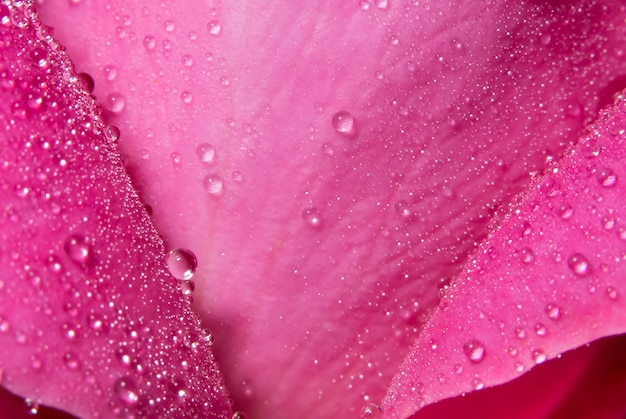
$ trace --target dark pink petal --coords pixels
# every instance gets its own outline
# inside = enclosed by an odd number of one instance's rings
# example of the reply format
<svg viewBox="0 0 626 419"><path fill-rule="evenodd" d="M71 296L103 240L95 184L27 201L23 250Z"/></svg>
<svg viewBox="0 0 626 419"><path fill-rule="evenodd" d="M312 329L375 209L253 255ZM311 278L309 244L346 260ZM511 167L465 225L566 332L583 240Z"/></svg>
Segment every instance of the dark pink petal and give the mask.
<svg viewBox="0 0 626 419"><path fill-rule="evenodd" d="M561 353L602 337L626 332L626 263L626 216L623 203L626 198L626 102L620 95L614 107L602 112L599 119L562 161L548 167L546 175L536 180L501 221L493 224L494 230L449 289L394 379L384 405L387 417L405 417L427 404L455 395L503 383Z"/></svg>
<svg viewBox="0 0 626 419"><path fill-rule="evenodd" d="M28 2L0 3L0 249L0 382L5 388L28 399L26 403L36 412L38 403L55 406L82 417L194 417L230 418L231 411L222 380L196 316L181 295L179 283L167 272L163 244L130 183L115 144L105 138L106 129L93 98L84 90L62 48L50 36L48 29L40 24Z"/></svg>
<svg viewBox="0 0 626 419"><path fill-rule="evenodd" d="M525 188L546 163L556 160L621 85L626 66L623 59L624 13L619 2L439 2L379 1L233 2L73 2L46 0L42 7L80 69L94 76L97 94L121 132L120 145L141 196L154 210L153 217L169 248L182 246L194 249L199 261L195 307L215 335L217 351L236 402L258 417L343 417L356 414L364 403L380 401L390 379L445 287L485 235L494 210Z"/></svg>

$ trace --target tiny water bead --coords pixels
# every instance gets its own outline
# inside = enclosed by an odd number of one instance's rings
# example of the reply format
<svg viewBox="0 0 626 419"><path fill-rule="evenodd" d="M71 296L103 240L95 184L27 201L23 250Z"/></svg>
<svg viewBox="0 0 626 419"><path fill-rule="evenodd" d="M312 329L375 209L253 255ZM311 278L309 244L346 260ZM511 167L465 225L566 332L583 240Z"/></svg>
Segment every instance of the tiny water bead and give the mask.
<svg viewBox="0 0 626 419"><path fill-rule="evenodd" d="M377 405L373 403L368 403L362 407L360 414L361 419L377 419L381 417L382 417L382 412L381 408Z"/></svg>
<svg viewBox="0 0 626 419"><path fill-rule="evenodd" d="M313 207L305 208L302 212L302 217L305 222L311 227L316 228L321 228L322 222L319 211Z"/></svg>
<svg viewBox="0 0 626 419"><path fill-rule="evenodd" d="M334 114L331 119L331 123L333 128L338 132L346 136L353 136L356 131L355 121L352 115L348 112L343 110Z"/></svg>
<svg viewBox="0 0 626 419"><path fill-rule="evenodd" d="M133 406L137 404L139 400L139 393L137 388L133 380L129 377L123 377L116 380L113 386L114 392L117 396L121 402L129 406Z"/></svg>
<svg viewBox="0 0 626 419"><path fill-rule="evenodd" d="M90 259L90 246L84 236L78 234L74 234L69 236L66 240L64 246L64 250L71 260L80 265L84 265L88 263Z"/></svg>
<svg viewBox="0 0 626 419"><path fill-rule="evenodd" d="M551 320L559 320L561 317L561 312L559 307L554 304L551 304L551 303L546 305L545 310L545 312Z"/></svg>
<svg viewBox="0 0 626 419"><path fill-rule="evenodd" d="M590 274L591 270L590 263L586 256L580 253L572 253L568 258L567 262L568 266L573 273L580 277L584 277Z"/></svg>
<svg viewBox="0 0 626 419"><path fill-rule="evenodd" d="M536 364L540 364L546 361L548 359L547 358L545 354L542 350L538 349L531 351L531 358L535 363Z"/></svg>
<svg viewBox="0 0 626 419"><path fill-rule="evenodd" d="M157 42L155 38L152 36L148 35L144 37L143 42L144 47L149 51L155 50Z"/></svg>
<svg viewBox="0 0 626 419"><path fill-rule="evenodd" d="M193 252L184 248L177 248L171 251L170 251L166 258L166 262L169 270L173 277L180 280L185 280L187 281L191 279L196 271L197 267L197 258Z"/></svg>
<svg viewBox="0 0 626 419"><path fill-rule="evenodd" d="M26 398L25 400L24 398L24 403L25 413L29 415L36 415L39 413L40 405L39 403L35 401L28 398Z"/></svg>
<svg viewBox="0 0 626 419"><path fill-rule="evenodd" d="M211 195L217 197L222 195L224 190L224 186L222 178L216 174L207 174L203 180L203 186L206 191Z"/></svg>
<svg viewBox="0 0 626 419"><path fill-rule="evenodd" d="M104 76L106 80L110 82L114 81L117 77L118 73L118 71L116 67L111 65L106 65L103 69L102 71Z"/></svg>
<svg viewBox="0 0 626 419"><path fill-rule="evenodd" d="M523 247L525 248L520 249L519 254L521 259L524 263L528 264L534 261L535 255L534 257L534 252L529 248L527 247Z"/></svg>
<svg viewBox="0 0 626 419"><path fill-rule="evenodd" d="M209 165L214 164L216 155L216 150L214 146L208 143L200 143L196 148L196 154L200 162Z"/></svg>
<svg viewBox="0 0 626 419"><path fill-rule="evenodd" d="M235 411L237 412L234 412L231 419L248 419L248 415L244 412L240 411Z"/></svg>
<svg viewBox="0 0 626 419"><path fill-rule="evenodd" d="M221 32L221 25L219 21L215 20L212 20L208 22L207 27L208 30L211 35L215 36L219 36Z"/></svg>
<svg viewBox="0 0 626 419"><path fill-rule="evenodd" d="M190 104L192 102L193 98L191 92L185 90L185 91L182 92L180 97L181 97L182 102L186 104Z"/></svg>
<svg viewBox="0 0 626 419"><path fill-rule="evenodd" d="M485 348L483 344L479 341L475 339L468 340L463 346L463 351L469 360L474 363L478 363L482 362L486 354Z"/></svg>

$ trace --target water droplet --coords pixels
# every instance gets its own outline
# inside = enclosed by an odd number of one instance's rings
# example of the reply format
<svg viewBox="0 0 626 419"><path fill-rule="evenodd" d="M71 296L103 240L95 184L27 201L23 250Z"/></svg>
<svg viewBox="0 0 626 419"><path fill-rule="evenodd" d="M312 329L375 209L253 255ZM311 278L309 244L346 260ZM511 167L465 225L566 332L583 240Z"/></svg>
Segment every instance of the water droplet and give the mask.
<svg viewBox="0 0 626 419"><path fill-rule="evenodd" d="M524 371L524 367L523 364L519 363L515 363L515 371L519 373L522 373Z"/></svg>
<svg viewBox="0 0 626 419"><path fill-rule="evenodd" d="M29 56L31 59L38 67L45 68L48 66L48 55L47 51L43 48L35 47L30 51Z"/></svg>
<svg viewBox="0 0 626 419"><path fill-rule="evenodd" d="M191 92L187 91L183 91L180 96L183 103L188 104L189 104L192 102L193 98Z"/></svg>
<svg viewBox="0 0 626 419"><path fill-rule="evenodd" d="M401 217L405 219L407 219L411 217L412 213L407 202L403 200L396 202L395 207L396 213Z"/></svg>
<svg viewBox="0 0 626 419"><path fill-rule="evenodd" d="M206 143L202 143L197 146L196 150L196 154L200 162L209 165L214 164L216 155L216 150L214 146L210 144Z"/></svg>
<svg viewBox="0 0 626 419"><path fill-rule="evenodd" d="M189 280L190 281L182 281L180 285L181 289L181 292L186 296L190 296L193 292L195 289L195 284L193 281Z"/></svg>
<svg viewBox="0 0 626 419"><path fill-rule="evenodd" d="M80 84L87 92L92 93L94 89L95 85L95 83L92 77L87 73L82 72L77 74L77 79Z"/></svg>
<svg viewBox="0 0 626 419"><path fill-rule="evenodd" d="M241 411L236 411L238 412L234 412L231 419L248 419L248 415L245 413Z"/></svg>
<svg viewBox="0 0 626 419"><path fill-rule="evenodd" d="M70 370L74 371L78 370L80 365L78 359L78 357L72 352L66 352L63 357L63 361L66 367Z"/></svg>
<svg viewBox="0 0 626 419"><path fill-rule="evenodd" d="M472 381L472 387L476 390L481 390L485 388L485 385L483 381L479 377L475 377Z"/></svg>
<svg viewBox="0 0 626 419"><path fill-rule="evenodd" d="M362 407L360 414L361 419L377 419L381 417L382 413L381 408L377 405L373 403L368 403Z"/></svg>
<svg viewBox="0 0 626 419"><path fill-rule="evenodd" d="M120 135L120 131L118 127L111 125L109 125L105 127L103 131L105 136L108 140L112 142L116 142L119 139Z"/></svg>
<svg viewBox="0 0 626 419"><path fill-rule="evenodd" d="M176 165L180 164L182 160L182 156L177 152L172 152L170 155L171 160L174 165Z"/></svg>
<svg viewBox="0 0 626 419"><path fill-rule="evenodd" d="M546 336L547 332L547 330L545 326L541 323L537 323L535 326L535 333L539 336Z"/></svg>
<svg viewBox="0 0 626 419"><path fill-rule="evenodd" d="M69 341L75 341L77 340L79 336L77 326L71 323L64 323L61 327L61 331L63 336Z"/></svg>
<svg viewBox="0 0 626 419"><path fill-rule="evenodd" d="M546 46L550 44L552 38L550 33L545 33L540 36L540 41L542 45Z"/></svg>
<svg viewBox="0 0 626 419"><path fill-rule="evenodd" d="M182 62L185 67L192 67L194 62L193 57L190 55L184 55L182 58Z"/></svg>
<svg viewBox="0 0 626 419"><path fill-rule="evenodd" d="M166 32L173 32L175 28L175 24L174 22L170 20L166 20L164 23L164 28Z"/></svg>
<svg viewBox="0 0 626 419"><path fill-rule="evenodd" d="M207 27L211 35L216 36L220 35L221 31L221 25L219 21L215 20L212 20L208 22Z"/></svg>
<svg viewBox="0 0 626 419"><path fill-rule="evenodd" d="M31 415L37 415L39 412L40 405L39 403L28 398L24 399L24 406L26 414Z"/></svg>
<svg viewBox="0 0 626 419"><path fill-rule="evenodd" d="M377 8L382 9L387 9L389 6L389 1L387 0L375 0L375 4Z"/></svg>
<svg viewBox="0 0 626 419"><path fill-rule="evenodd" d="M515 334L519 339L523 339L526 337L526 333L524 329L520 328L516 328L515 330Z"/></svg>
<svg viewBox="0 0 626 419"><path fill-rule="evenodd" d="M215 174L208 174L203 180L203 186L208 193L214 196L222 196L224 189L223 180L219 175Z"/></svg>
<svg viewBox="0 0 626 419"><path fill-rule="evenodd" d="M114 81L117 77L118 73L118 71L116 67L111 65L106 65L103 69L103 74L106 80L110 82Z"/></svg>
<svg viewBox="0 0 626 419"><path fill-rule="evenodd" d="M589 275L591 271L589 260L585 256L580 253L572 253L568 258L567 262L570 269L577 275L583 277Z"/></svg>
<svg viewBox="0 0 626 419"><path fill-rule="evenodd" d="M322 222L319 212L316 208L312 207L311 208L307 208L303 210L302 215L303 220L310 226L316 228L321 228Z"/></svg>
<svg viewBox="0 0 626 419"><path fill-rule="evenodd" d="M131 378L127 377L123 377L116 380L113 387L114 388L114 392L117 396L123 403L127 405L132 406L137 404L139 400L139 394L136 386L134 382Z"/></svg>
<svg viewBox="0 0 626 419"><path fill-rule="evenodd" d="M619 295L617 290L613 287L609 286L606 290L608 298L614 301L618 299Z"/></svg>
<svg viewBox="0 0 626 419"><path fill-rule="evenodd" d="M480 363L485 358L486 352L484 346L481 342L475 339L468 340L463 346L463 351L469 360L474 363Z"/></svg>
<svg viewBox="0 0 626 419"><path fill-rule="evenodd" d="M537 364L540 364L546 361L547 358L545 354L542 350L538 349L531 351L531 357L533 361Z"/></svg>
<svg viewBox="0 0 626 419"><path fill-rule="evenodd" d="M7 333L10 329L10 323L6 320L4 318L0 317L0 333Z"/></svg>
<svg viewBox="0 0 626 419"><path fill-rule="evenodd" d="M144 47L148 50L151 51L155 49L157 43L156 39L152 36L148 35L144 37L143 42Z"/></svg>
<svg viewBox="0 0 626 419"><path fill-rule="evenodd" d="M560 210L560 214L561 218L566 220L571 218L573 214L573 210L572 206L568 204L563 204Z"/></svg>
<svg viewBox="0 0 626 419"><path fill-rule="evenodd" d="M190 280L193 276L197 268L197 259L193 252L187 249L182 248L178 248L169 252L166 259L167 265L173 277L180 280Z"/></svg>
<svg viewBox="0 0 626 419"><path fill-rule="evenodd" d="M125 100L124 96L119 93L113 93L108 95L105 99L105 105L106 109L114 114L121 114L125 107Z"/></svg>
<svg viewBox="0 0 626 419"><path fill-rule="evenodd" d="M356 133L355 121L353 117L349 112L345 111L339 111L332 116L331 123L334 129L338 132L346 136L352 136Z"/></svg>
<svg viewBox="0 0 626 419"><path fill-rule="evenodd" d="M548 316L550 318L554 320L559 320L561 317L561 312L559 307L554 304L549 303L545 308L545 312Z"/></svg>
<svg viewBox="0 0 626 419"><path fill-rule="evenodd" d="M335 152L334 146L332 144L328 143L324 143L322 146L322 149L325 155L326 154L328 156L333 156Z"/></svg>
<svg viewBox="0 0 626 419"><path fill-rule="evenodd" d="M88 263L90 258L90 247L85 237L77 234L74 234L69 236L66 240L64 245L64 249L67 255L76 263L80 265L84 265Z"/></svg>
<svg viewBox="0 0 626 419"><path fill-rule="evenodd" d="M240 183L243 181L243 174L239 171L233 171L232 174L232 178L235 182Z"/></svg>
<svg viewBox="0 0 626 419"><path fill-rule="evenodd" d="M609 168L604 168L597 173L597 178L599 183L604 187L614 187L617 182L617 175Z"/></svg>
<svg viewBox="0 0 626 419"><path fill-rule="evenodd" d="M529 263L533 262L534 258L534 252L530 249L531 248L525 247L520 250L520 257L522 261L523 262L528 264Z"/></svg>
<svg viewBox="0 0 626 419"><path fill-rule="evenodd" d="M210 330L208 329L202 329L200 335L200 339L205 342L208 346L212 346L214 343L214 338Z"/></svg>

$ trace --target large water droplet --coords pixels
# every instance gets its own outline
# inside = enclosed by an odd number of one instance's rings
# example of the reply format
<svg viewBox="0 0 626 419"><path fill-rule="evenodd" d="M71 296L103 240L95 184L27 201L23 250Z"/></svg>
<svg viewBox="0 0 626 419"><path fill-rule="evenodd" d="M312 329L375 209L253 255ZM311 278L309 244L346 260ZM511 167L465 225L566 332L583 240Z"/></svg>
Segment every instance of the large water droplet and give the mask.
<svg viewBox="0 0 626 419"><path fill-rule="evenodd" d="M375 4L377 8L382 9L387 9L389 6L389 1L387 0L375 0Z"/></svg>
<svg viewBox="0 0 626 419"><path fill-rule="evenodd" d="M475 339L468 340L463 346L463 351L469 360L474 363L479 363L485 358L486 352L483 344L479 341Z"/></svg>
<svg viewBox="0 0 626 419"><path fill-rule="evenodd" d="M331 124L336 131L346 136L353 136L356 131L355 121L352 115L348 112L343 110L334 114L331 120Z"/></svg>
<svg viewBox="0 0 626 419"><path fill-rule="evenodd" d="M105 106L107 110L115 114L121 114L125 107L125 100L124 96L119 93L110 93L105 99Z"/></svg>
<svg viewBox="0 0 626 419"><path fill-rule="evenodd" d="M127 405L132 406L137 404L139 400L139 393L136 386L134 382L131 378L127 377L123 377L116 380L113 387L114 392L117 396L123 403Z"/></svg>
<svg viewBox="0 0 626 419"><path fill-rule="evenodd" d="M203 180L203 186L208 193L214 196L221 196L223 193L224 187L222 178L216 174L208 174Z"/></svg>
<svg viewBox="0 0 626 419"><path fill-rule="evenodd" d="M65 242L64 247L65 252L69 256L71 260L80 265L84 265L87 264L90 258L90 247L85 237L81 235L77 234L73 234L68 237Z"/></svg>
<svg viewBox="0 0 626 419"><path fill-rule="evenodd" d="M361 419L377 419L381 417L382 413L381 408L377 405L373 403L368 403L362 407L360 414Z"/></svg>
<svg viewBox="0 0 626 419"><path fill-rule="evenodd" d="M216 155L216 150L214 146L208 143L202 143L197 146L196 150L196 154L200 162L209 165L214 164Z"/></svg>
<svg viewBox="0 0 626 419"><path fill-rule="evenodd" d="M570 269L577 275L583 277L589 275L591 271L589 260L585 256L580 253L572 253L568 258L567 262Z"/></svg>
<svg viewBox="0 0 626 419"><path fill-rule="evenodd" d="M169 252L167 256L166 263L173 277L180 280L190 280L193 276L197 268L197 259L193 252L187 249L182 248L178 248Z"/></svg>

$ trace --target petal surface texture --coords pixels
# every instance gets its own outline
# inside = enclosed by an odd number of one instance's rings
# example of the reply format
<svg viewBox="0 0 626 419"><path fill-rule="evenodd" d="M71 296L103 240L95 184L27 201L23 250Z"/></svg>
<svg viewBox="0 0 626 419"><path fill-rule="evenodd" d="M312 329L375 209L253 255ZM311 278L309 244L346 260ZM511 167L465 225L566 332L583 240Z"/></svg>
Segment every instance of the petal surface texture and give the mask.
<svg viewBox="0 0 626 419"><path fill-rule="evenodd" d="M437 400L509 381L512 377L567 351L602 337L626 332L625 282L626 230L623 202L626 196L626 103L621 95L613 108L601 112L600 119L562 161L548 168L546 175L536 181L512 206L511 211L481 246L462 274L453 283L420 336L416 345L394 378L384 408L388 417L404 417L426 404ZM581 361L559 378L565 383L577 383L571 377L578 368L584 369L587 363Z"/></svg>
<svg viewBox="0 0 626 419"><path fill-rule="evenodd" d="M153 218L169 249L186 246L198 256L194 307L216 338L215 348L237 406L258 417L345 417L357 415L363 404L381 402L390 380L449 283L488 232L487 225L497 208L527 187L532 176L560 157L624 83L624 10L620 2L418 2L385 0L346 2L326 1L150 2L45 0L40 9L80 70L91 73L109 122L121 129L119 144L139 195L153 209Z"/></svg>
<svg viewBox="0 0 626 419"><path fill-rule="evenodd" d="M0 378L3 386L26 399L24 409L36 414L39 403L59 407L80 417L191 417L230 418L232 414L223 382L199 322L181 292L179 282L167 271L163 244L131 184L115 144L104 137L105 128L94 100L84 89L87 78L77 78L66 54L40 23L29 2L0 3L0 199ZM2 414L11 412L9 404Z"/></svg>

